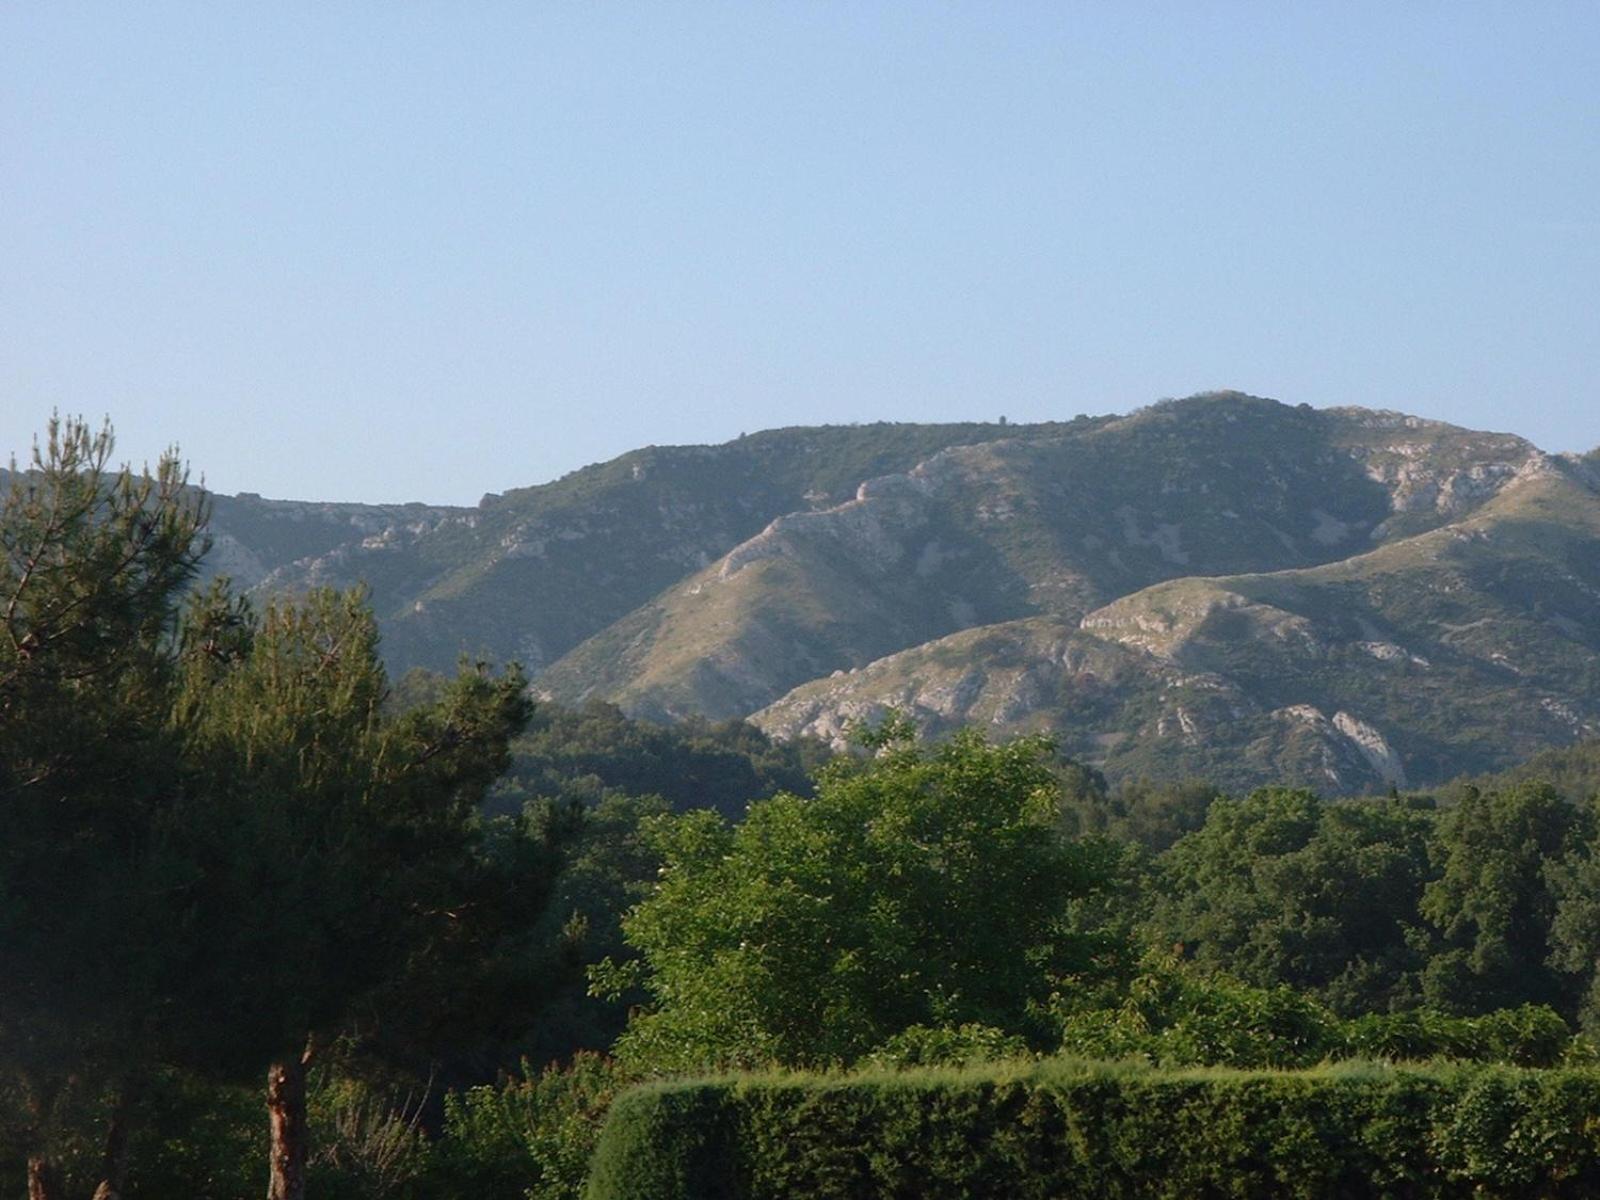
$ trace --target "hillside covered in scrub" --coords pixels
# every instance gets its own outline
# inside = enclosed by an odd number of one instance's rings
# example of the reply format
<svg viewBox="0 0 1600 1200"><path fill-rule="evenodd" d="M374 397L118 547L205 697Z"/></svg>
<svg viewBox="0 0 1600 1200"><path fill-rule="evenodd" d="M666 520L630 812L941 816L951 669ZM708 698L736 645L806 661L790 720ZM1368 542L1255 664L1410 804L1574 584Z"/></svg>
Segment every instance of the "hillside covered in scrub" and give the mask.
<svg viewBox="0 0 1600 1200"><path fill-rule="evenodd" d="M536 694L570 704L602 699L649 720L748 718L780 740L803 734L841 744L849 727L896 707L933 735L973 723L1002 734L1043 730L1112 778L1204 776L1240 788L1274 779L1341 794L1436 783L1460 773L1493 770L1600 729L1600 467L1595 456L1548 455L1523 439L1363 408L1314 410L1232 392L1161 403L1125 417L1082 417L1054 424L872 425L770 430L718 446L648 447L544 485L485 497L476 508L344 505L216 496L208 568L262 594L364 582L370 589L391 670L449 668L461 654L524 663Z"/></svg>

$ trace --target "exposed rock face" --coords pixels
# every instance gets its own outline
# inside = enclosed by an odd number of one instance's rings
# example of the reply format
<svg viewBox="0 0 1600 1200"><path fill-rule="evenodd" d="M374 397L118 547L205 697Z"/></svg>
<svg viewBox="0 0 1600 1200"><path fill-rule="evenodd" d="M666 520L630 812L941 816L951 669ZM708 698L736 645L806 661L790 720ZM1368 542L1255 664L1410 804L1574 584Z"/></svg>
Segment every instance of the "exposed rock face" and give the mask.
<svg viewBox="0 0 1600 1200"><path fill-rule="evenodd" d="M448 525L471 524L476 518L473 510L420 504L368 505L275 500L244 494L210 497L213 547L205 565L208 573L229 575L240 587L272 591L291 581L300 586L341 579L344 565L365 554L403 551Z"/></svg>
<svg viewBox="0 0 1600 1200"><path fill-rule="evenodd" d="M1399 756L1377 729L1346 712L1341 711L1335 714L1332 722L1335 728L1355 745L1381 780L1394 787L1407 787L1406 773Z"/></svg>
<svg viewBox="0 0 1600 1200"><path fill-rule="evenodd" d="M299 550L275 561L269 589L367 581L384 627L386 656L397 670L416 665L449 670L463 652L498 659L517 657L535 671L747 541L779 517L845 501L868 478L911 469L951 445L1043 437L1095 422L1087 420L1061 425L890 425L774 430L718 446L649 447L542 486L485 496L475 510L444 511L443 520L387 539L382 526Z"/></svg>

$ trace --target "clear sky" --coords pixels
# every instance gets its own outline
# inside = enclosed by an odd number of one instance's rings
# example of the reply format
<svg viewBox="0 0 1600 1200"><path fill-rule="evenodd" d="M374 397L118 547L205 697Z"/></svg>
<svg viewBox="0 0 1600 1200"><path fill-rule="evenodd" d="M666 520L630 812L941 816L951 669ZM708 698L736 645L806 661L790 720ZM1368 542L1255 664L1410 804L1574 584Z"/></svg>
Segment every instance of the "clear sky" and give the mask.
<svg viewBox="0 0 1600 1200"><path fill-rule="evenodd" d="M457 501L546 479L644 443L714 441L772 425L868 420L1041 419L1129 409L1163 397L1227 386L1296 402L1386 406L1526 435L1552 450L1600 444L1600 4L1584 3L612 3L67 3L0 3L0 451L24 450L51 409L110 416L135 461L174 441L216 489L302 498Z"/></svg>

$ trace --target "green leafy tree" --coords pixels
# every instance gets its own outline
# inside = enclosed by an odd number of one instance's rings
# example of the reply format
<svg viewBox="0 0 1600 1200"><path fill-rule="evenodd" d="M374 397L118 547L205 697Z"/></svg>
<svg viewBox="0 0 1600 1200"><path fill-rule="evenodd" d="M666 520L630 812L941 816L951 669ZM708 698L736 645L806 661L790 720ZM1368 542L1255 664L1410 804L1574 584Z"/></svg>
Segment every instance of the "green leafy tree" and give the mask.
<svg viewBox="0 0 1600 1200"><path fill-rule="evenodd" d="M438 1196L470 1196L486 1200L574 1200L582 1194L589 1163L613 1098L636 1081L612 1060L592 1052L579 1053L565 1066L552 1065L536 1073L525 1060L518 1071L512 1072L497 1087L481 1086L446 1098L445 1127L437 1148Z"/></svg>
<svg viewBox="0 0 1600 1200"><path fill-rule="evenodd" d="M737 827L710 811L657 819L650 828L664 863L657 888L624 921L625 938L643 957L634 968L608 962L595 971L598 989L615 992L641 981L650 999L618 1041L617 1055L643 1070L677 1070L720 1064L818 1065L853 1061L908 1027L979 1024L1045 1039L1041 1011L1066 976L1085 967L1090 945L1066 927L1068 904L1099 885L1106 869L1097 848L1068 843L1054 827L1059 797L1050 742L1029 738L994 746L968 732L930 750L892 737L866 762L843 762L823 770L813 799L784 794L754 804Z"/></svg>
<svg viewBox="0 0 1600 1200"><path fill-rule="evenodd" d="M1254 987L1226 975L1199 971L1170 952L1150 951L1115 1005L1067 1011L1063 1016L1060 1049L1068 1055L1106 1059L1143 1058L1160 1066L1306 1067L1331 1056L1342 1044L1338 1018L1310 996L1289 986Z"/></svg>
<svg viewBox="0 0 1600 1200"><path fill-rule="evenodd" d="M613 705L594 700L572 709L545 701L536 707L526 732L515 741L509 776L497 791L496 803L511 806L526 798L582 798L591 804L615 793L661 796L673 809L713 808L736 820L750 801L785 790L805 795L810 790L808 771L829 757L824 747L810 739L776 743L755 727L741 721L711 723L695 717L670 726L629 718Z"/></svg>
<svg viewBox="0 0 1600 1200"><path fill-rule="evenodd" d="M1074 775L1083 783L1067 789L1062 812L1063 829L1076 836L1100 835L1135 844L1154 854L1165 850L1184 835L1202 827L1211 804L1222 795L1216 787L1202 781L1159 782L1146 779L1125 780L1112 791L1098 773L1079 766Z"/></svg>
<svg viewBox="0 0 1600 1200"><path fill-rule="evenodd" d="M628 1008L648 998L637 989L604 1001L588 993L587 967L607 958L623 962L635 956L621 934L624 913L646 895L657 879L661 860L644 832L648 822L671 811L663 798L615 793L577 810L576 825L564 840L563 864L549 903L534 930L549 957L548 976L558 983L529 1037L502 1051L500 1061L552 1062L571 1058L577 1052L609 1049L624 1028Z"/></svg>
<svg viewBox="0 0 1600 1200"><path fill-rule="evenodd" d="M1161 943L1179 943L1198 966L1228 973L1256 987L1288 986L1306 991L1344 1015L1409 1003L1422 960L1410 941L1423 891L1432 875L1429 852L1433 813L1400 800L1325 804L1308 791L1268 787L1239 800L1220 798L1210 805L1203 828L1180 839L1158 862L1155 906L1149 927Z"/></svg>
<svg viewBox="0 0 1600 1200"><path fill-rule="evenodd" d="M1435 943L1422 980L1427 1001L1449 1012L1478 1013L1521 1004L1546 1004L1567 1015L1574 1011L1578 986L1558 965L1572 965L1573 939L1551 940L1560 895L1549 870L1591 841L1590 819L1547 784L1525 783L1493 791L1468 790L1441 822L1442 875L1425 890L1420 910L1433 928ZM1577 909L1568 908L1567 930L1577 927Z"/></svg>
<svg viewBox="0 0 1600 1200"><path fill-rule="evenodd" d="M1556 904L1549 932L1550 964L1565 975L1577 1000L1576 1018L1590 1036L1600 1033L1600 848L1592 834L1595 827L1595 811L1600 802L1600 796L1584 804L1584 832L1591 835L1579 839L1569 852L1546 864L1545 877Z"/></svg>

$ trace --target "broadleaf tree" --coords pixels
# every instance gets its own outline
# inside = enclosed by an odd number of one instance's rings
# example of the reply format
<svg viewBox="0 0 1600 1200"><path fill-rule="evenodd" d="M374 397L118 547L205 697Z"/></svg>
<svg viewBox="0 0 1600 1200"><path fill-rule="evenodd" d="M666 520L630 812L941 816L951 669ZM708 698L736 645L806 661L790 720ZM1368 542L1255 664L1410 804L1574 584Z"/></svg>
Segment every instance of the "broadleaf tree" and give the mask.
<svg viewBox="0 0 1600 1200"><path fill-rule="evenodd" d="M1093 942L1068 928L1067 908L1103 880L1106 863L1096 846L1068 841L1056 827L1059 786L1049 741L1031 737L996 745L965 732L940 745L924 747L895 736L866 762L839 762L821 771L814 798L783 794L753 803L737 826L708 811L656 818L649 831L664 863L657 886L624 920L625 939L641 956L633 964L603 962L593 976L601 994L641 984L649 998L618 1041L617 1055L641 1071L766 1064L817 1066L852 1062L912 1026L951 1027L978 1024L1048 1042L1051 994L1088 965Z"/></svg>

